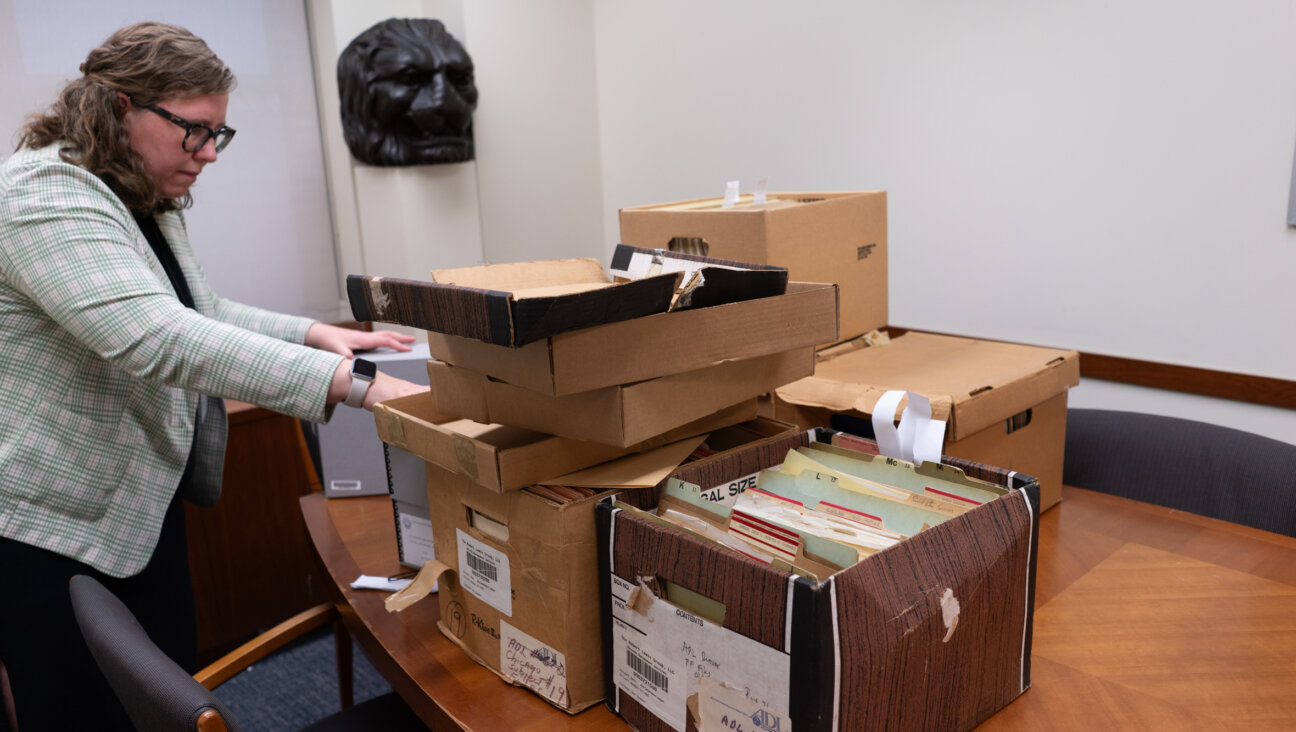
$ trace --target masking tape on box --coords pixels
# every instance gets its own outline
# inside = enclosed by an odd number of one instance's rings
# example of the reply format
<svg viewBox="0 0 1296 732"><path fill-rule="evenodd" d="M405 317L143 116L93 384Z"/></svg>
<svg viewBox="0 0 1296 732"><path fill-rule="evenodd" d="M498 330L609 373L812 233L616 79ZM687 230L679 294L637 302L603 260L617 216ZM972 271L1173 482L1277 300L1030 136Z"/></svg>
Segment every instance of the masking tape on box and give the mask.
<svg viewBox="0 0 1296 732"><path fill-rule="evenodd" d="M408 451L402 420L382 404L377 403L374 410L375 420L379 427L379 432L385 435L384 441L393 446Z"/></svg>
<svg viewBox="0 0 1296 732"><path fill-rule="evenodd" d="M455 435L453 439L456 463L458 464L460 473L476 482L478 481L478 468L476 458L476 446L472 440L460 435Z"/></svg>
<svg viewBox="0 0 1296 732"><path fill-rule="evenodd" d="M440 575L448 571L453 571L448 565L438 560L428 560L421 568L412 582L403 589L386 598L385 605L388 612L400 612L428 596L436 586Z"/></svg>

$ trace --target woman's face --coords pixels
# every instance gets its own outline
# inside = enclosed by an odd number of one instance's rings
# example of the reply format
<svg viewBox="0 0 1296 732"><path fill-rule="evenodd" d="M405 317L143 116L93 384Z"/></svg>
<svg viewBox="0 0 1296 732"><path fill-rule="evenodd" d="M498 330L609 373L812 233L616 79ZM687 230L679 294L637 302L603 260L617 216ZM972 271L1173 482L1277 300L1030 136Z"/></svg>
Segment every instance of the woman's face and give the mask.
<svg viewBox="0 0 1296 732"><path fill-rule="evenodd" d="M129 135L131 148L142 159L145 169L153 180L159 196L165 198L181 198L187 193L206 164L216 161L215 142L211 139L195 152L187 152L182 146L187 129L149 109L128 101L123 121ZM189 122L219 129L224 125L229 94L208 94L204 95L160 101L155 106Z"/></svg>

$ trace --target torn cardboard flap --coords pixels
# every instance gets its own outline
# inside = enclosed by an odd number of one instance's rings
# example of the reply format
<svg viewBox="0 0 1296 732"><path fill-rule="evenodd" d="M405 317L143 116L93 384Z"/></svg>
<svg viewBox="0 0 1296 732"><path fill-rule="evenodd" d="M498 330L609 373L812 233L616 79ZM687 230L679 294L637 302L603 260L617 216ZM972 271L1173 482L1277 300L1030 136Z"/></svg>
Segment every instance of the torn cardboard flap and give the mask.
<svg viewBox="0 0 1296 732"><path fill-rule="evenodd" d="M697 447L705 441L706 436L702 435L644 452L630 455L604 464L547 480L539 481L540 484L576 487L607 488L645 488L657 485L679 467Z"/></svg>

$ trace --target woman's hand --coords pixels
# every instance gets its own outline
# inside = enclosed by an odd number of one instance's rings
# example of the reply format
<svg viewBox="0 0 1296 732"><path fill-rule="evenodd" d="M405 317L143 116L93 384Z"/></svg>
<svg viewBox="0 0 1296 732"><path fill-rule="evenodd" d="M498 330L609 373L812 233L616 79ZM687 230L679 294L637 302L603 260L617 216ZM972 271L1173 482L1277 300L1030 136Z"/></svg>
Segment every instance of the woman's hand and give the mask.
<svg viewBox="0 0 1296 732"><path fill-rule="evenodd" d="M309 327L305 340L305 345L339 354L351 359L357 350L367 350L380 347L387 347L400 351L411 351L409 344L414 342L415 337L388 330L364 331L345 328L317 322Z"/></svg>
<svg viewBox="0 0 1296 732"><path fill-rule="evenodd" d="M419 393L428 393L429 387L400 379L379 371L366 393L363 403L363 408L372 411L373 405L378 402ZM327 403L332 404L342 402L350 391L352 378L350 373L352 365L351 359L344 359L339 365L333 377L327 397Z"/></svg>

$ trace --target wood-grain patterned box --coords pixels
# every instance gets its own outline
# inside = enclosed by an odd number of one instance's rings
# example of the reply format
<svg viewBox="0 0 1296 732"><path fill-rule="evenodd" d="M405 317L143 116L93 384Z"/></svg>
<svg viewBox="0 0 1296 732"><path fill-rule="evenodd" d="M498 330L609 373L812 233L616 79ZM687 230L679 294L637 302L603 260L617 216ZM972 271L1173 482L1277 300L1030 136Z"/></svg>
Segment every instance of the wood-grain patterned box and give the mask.
<svg viewBox="0 0 1296 732"><path fill-rule="evenodd" d="M977 478L1013 489L1000 497L917 534L819 582L785 572L690 533L603 501L597 508L608 706L642 732L698 730L699 698L736 700L727 720L748 729L771 730L790 723L792 730L969 730L1029 688L1039 487L1030 477L948 457L944 461ZM668 585L689 603L671 603L655 590Z"/></svg>

